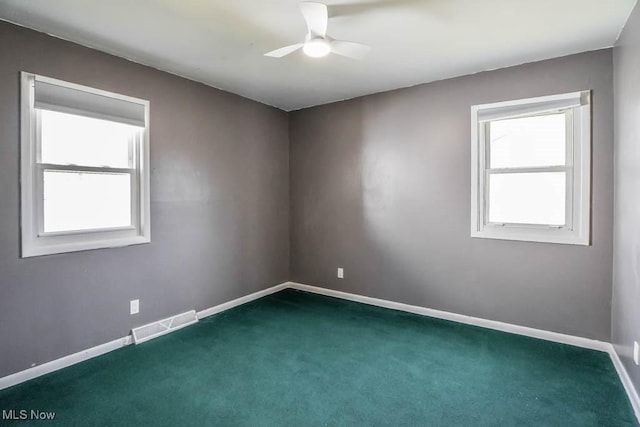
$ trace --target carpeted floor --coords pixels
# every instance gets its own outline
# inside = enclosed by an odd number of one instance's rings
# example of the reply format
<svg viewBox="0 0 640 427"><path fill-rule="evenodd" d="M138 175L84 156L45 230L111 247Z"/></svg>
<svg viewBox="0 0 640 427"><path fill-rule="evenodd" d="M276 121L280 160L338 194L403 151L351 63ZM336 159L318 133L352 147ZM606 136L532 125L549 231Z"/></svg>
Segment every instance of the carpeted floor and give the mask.
<svg viewBox="0 0 640 427"><path fill-rule="evenodd" d="M286 290L208 318L195 325L137 346L130 346L0 392L0 410L55 411L55 421L1 421L1 425L131 426L335 426L339 425L454 426L637 426L633 411L607 354L560 344L399 312L292 290Z"/></svg>

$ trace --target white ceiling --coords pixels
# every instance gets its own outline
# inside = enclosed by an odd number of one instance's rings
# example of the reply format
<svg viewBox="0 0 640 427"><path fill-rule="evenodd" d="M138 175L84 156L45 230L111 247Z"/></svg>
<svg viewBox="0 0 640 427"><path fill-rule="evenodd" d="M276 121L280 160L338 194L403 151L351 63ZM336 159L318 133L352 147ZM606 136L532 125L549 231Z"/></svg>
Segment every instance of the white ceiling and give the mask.
<svg viewBox="0 0 640 427"><path fill-rule="evenodd" d="M304 38L306 27L295 0L0 0L0 18L167 71L289 111L301 108L461 75L612 46L637 0L326 0L330 15L328 34L335 38L366 43L373 49L365 60L357 61L334 55L319 59L308 58L300 51L281 59L263 57L267 51L298 42Z"/></svg>

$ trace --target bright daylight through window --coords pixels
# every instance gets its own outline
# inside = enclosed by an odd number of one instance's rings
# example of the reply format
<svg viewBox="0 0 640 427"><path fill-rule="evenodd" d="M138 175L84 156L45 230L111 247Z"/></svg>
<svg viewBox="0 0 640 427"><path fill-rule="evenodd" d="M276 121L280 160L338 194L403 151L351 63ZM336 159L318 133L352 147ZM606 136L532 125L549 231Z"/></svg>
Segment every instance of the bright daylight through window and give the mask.
<svg viewBox="0 0 640 427"><path fill-rule="evenodd" d="M148 101L106 92L32 74L22 73L22 143L21 151L22 173L21 189L22 205L22 257L99 248L149 243Z"/></svg>
<svg viewBox="0 0 640 427"><path fill-rule="evenodd" d="M590 95L588 91L569 94L482 105L472 107L472 192L471 235L474 237L589 245L590 173Z"/></svg>

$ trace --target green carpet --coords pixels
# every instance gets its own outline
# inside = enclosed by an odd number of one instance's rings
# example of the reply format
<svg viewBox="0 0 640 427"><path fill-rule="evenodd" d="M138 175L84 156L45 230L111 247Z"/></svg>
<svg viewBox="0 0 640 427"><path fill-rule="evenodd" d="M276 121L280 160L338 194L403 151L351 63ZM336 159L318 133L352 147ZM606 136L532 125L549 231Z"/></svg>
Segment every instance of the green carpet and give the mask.
<svg viewBox="0 0 640 427"><path fill-rule="evenodd" d="M350 425L373 426L637 426L634 414L607 353L599 352L291 290L286 290L208 318L195 325L137 346L130 346L0 392L0 409L56 411L55 421L0 421L1 425L134 426L327 426Z"/></svg>

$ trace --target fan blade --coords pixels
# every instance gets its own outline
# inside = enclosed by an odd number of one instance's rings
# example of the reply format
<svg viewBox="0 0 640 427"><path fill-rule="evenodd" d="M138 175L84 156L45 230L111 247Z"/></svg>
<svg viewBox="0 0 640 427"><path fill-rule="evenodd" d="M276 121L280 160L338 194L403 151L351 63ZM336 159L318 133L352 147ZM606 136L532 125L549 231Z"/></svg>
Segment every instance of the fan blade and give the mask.
<svg viewBox="0 0 640 427"><path fill-rule="evenodd" d="M332 53L351 58L356 59L363 59L371 49L369 46L359 43L346 41L336 40L331 40L331 49Z"/></svg>
<svg viewBox="0 0 640 427"><path fill-rule="evenodd" d="M326 36L328 19L328 12L327 7L325 4L314 2L300 2L300 9L307 24L308 30L312 38L316 37L320 37L324 38Z"/></svg>
<svg viewBox="0 0 640 427"><path fill-rule="evenodd" d="M263 55L276 58L280 58L292 53L299 49L303 47L304 44L300 43L296 44L277 49L267 53Z"/></svg>

